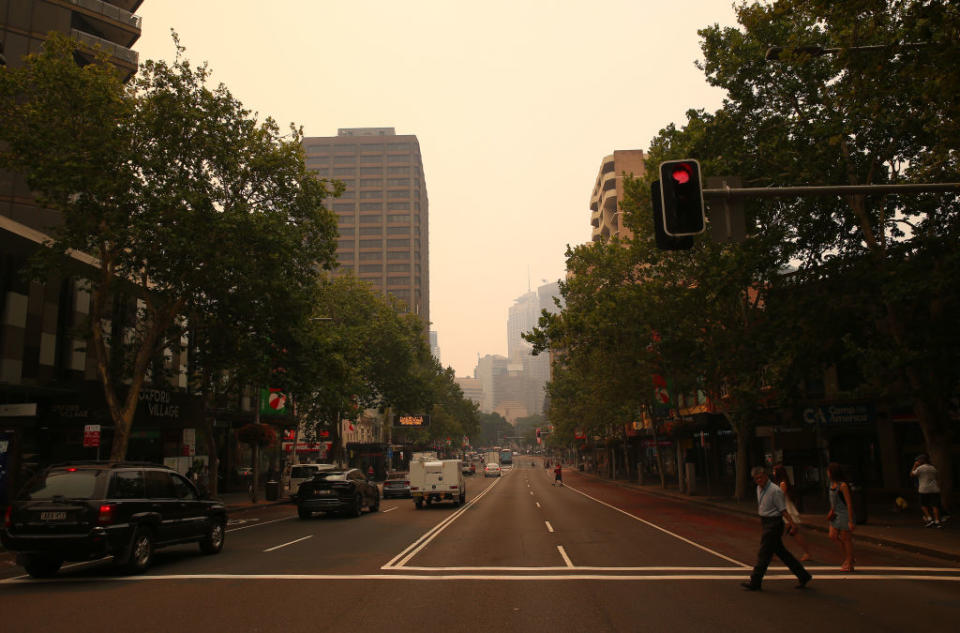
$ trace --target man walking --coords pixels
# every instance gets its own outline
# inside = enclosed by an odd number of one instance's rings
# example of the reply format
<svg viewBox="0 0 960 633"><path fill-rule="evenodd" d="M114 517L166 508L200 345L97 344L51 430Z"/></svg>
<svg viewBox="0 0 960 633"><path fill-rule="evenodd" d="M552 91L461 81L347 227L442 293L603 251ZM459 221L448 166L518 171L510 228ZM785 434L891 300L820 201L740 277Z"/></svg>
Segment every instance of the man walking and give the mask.
<svg viewBox="0 0 960 633"><path fill-rule="evenodd" d="M797 589L804 588L812 576L783 544L784 518L792 527L792 520L786 510L785 497L782 490L771 482L764 468L755 466L751 471L751 476L757 486L758 510L761 520L762 529L761 542L757 560L749 581L741 583L741 586L750 591L760 591L763 577L774 555L778 557L798 578Z"/></svg>

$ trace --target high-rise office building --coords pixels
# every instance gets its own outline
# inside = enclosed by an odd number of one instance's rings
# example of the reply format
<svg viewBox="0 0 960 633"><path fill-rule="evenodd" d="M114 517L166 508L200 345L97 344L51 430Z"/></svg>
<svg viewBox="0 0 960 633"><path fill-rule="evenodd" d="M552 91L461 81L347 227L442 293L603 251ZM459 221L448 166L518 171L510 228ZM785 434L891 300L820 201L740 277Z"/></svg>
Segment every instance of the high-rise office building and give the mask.
<svg viewBox="0 0 960 633"><path fill-rule="evenodd" d="M628 239L633 233L625 226L619 206L619 201L623 199L623 178L626 173L638 179L643 176L645 169L643 150L615 150L612 154L604 157L590 199L592 241L608 240L613 237Z"/></svg>
<svg viewBox="0 0 960 633"><path fill-rule="evenodd" d="M337 217L339 233L337 256L340 266L336 274L353 274L385 293L401 298L411 310L429 324L428 199L418 139L415 135L397 135L393 128L344 128L334 137L308 137L303 140L307 167L321 177L339 180L346 184L344 195L329 202Z"/></svg>

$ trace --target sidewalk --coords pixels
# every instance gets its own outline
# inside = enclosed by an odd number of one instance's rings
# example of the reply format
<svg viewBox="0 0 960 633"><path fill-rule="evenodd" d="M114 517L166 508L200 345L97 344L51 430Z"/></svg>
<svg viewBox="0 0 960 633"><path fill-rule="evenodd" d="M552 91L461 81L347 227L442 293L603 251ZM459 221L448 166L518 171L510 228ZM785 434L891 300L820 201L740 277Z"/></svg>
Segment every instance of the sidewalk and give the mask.
<svg viewBox="0 0 960 633"><path fill-rule="evenodd" d="M857 525L854 533L856 539L884 546L921 554L953 562L960 562L960 517L951 518L942 529L924 528L920 511L914 500L909 509L899 514L891 509L871 504L868 508L868 523ZM647 493L671 498L693 504L701 505L727 512L755 517L757 513L756 504L753 500L741 502L726 498L712 498L696 495L691 496L670 488L664 489L657 485L642 485L620 480L609 480L593 474L572 470L576 474L609 484L642 491ZM802 523L806 529L827 533L826 511L822 513L801 513Z"/></svg>

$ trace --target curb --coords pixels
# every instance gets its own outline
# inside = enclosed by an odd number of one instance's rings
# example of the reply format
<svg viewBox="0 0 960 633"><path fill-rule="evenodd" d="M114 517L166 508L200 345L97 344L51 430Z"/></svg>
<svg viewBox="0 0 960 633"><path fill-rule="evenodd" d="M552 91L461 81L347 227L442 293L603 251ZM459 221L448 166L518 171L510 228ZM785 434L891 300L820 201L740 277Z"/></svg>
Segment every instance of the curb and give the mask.
<svg viewBox="0 0 960 633"><path fill-rule="evenodd" d="M733 515L755 517L755 513L720 504L703 499L681 495L659 490L653 490L628 482L607 480L593 474L580 472L580 474L600 482L664 498L708 507L714 510ZM952 562L960 562L960 553L933 548L929 546L910 543L895 539L865 534L861 532L855 534L856 539L876 545L931 557ZM829 533L828 528L813 523L803 523L804 528L820 532L825 534Z"/></svg>

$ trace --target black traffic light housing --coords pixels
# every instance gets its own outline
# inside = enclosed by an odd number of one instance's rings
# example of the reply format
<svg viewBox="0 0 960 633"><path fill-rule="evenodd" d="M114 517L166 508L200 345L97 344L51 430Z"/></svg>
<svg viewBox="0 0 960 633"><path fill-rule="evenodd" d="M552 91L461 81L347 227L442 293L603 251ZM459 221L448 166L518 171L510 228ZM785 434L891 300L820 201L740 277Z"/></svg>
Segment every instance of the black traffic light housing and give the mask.
<svg viewBox="0 0 960 633"><path fill-rule="evenodd" d="M664 230L664 223L662 207L662 199L660 187L660 180L651 183L651 198L653 210L653 215L655 242L658 249L663 250L687 250L693 247L693 236L677 237L672 237L666 234Z"/></svg>
<svg viewBox="0 0 960 633"><path fill-rule="evenodd" d="M682 159L662 162L659 167L660 177L661 211L664 233L673 238L692 236L704 232L706 223L704 209L699 161L692 159Z"/></svg>

